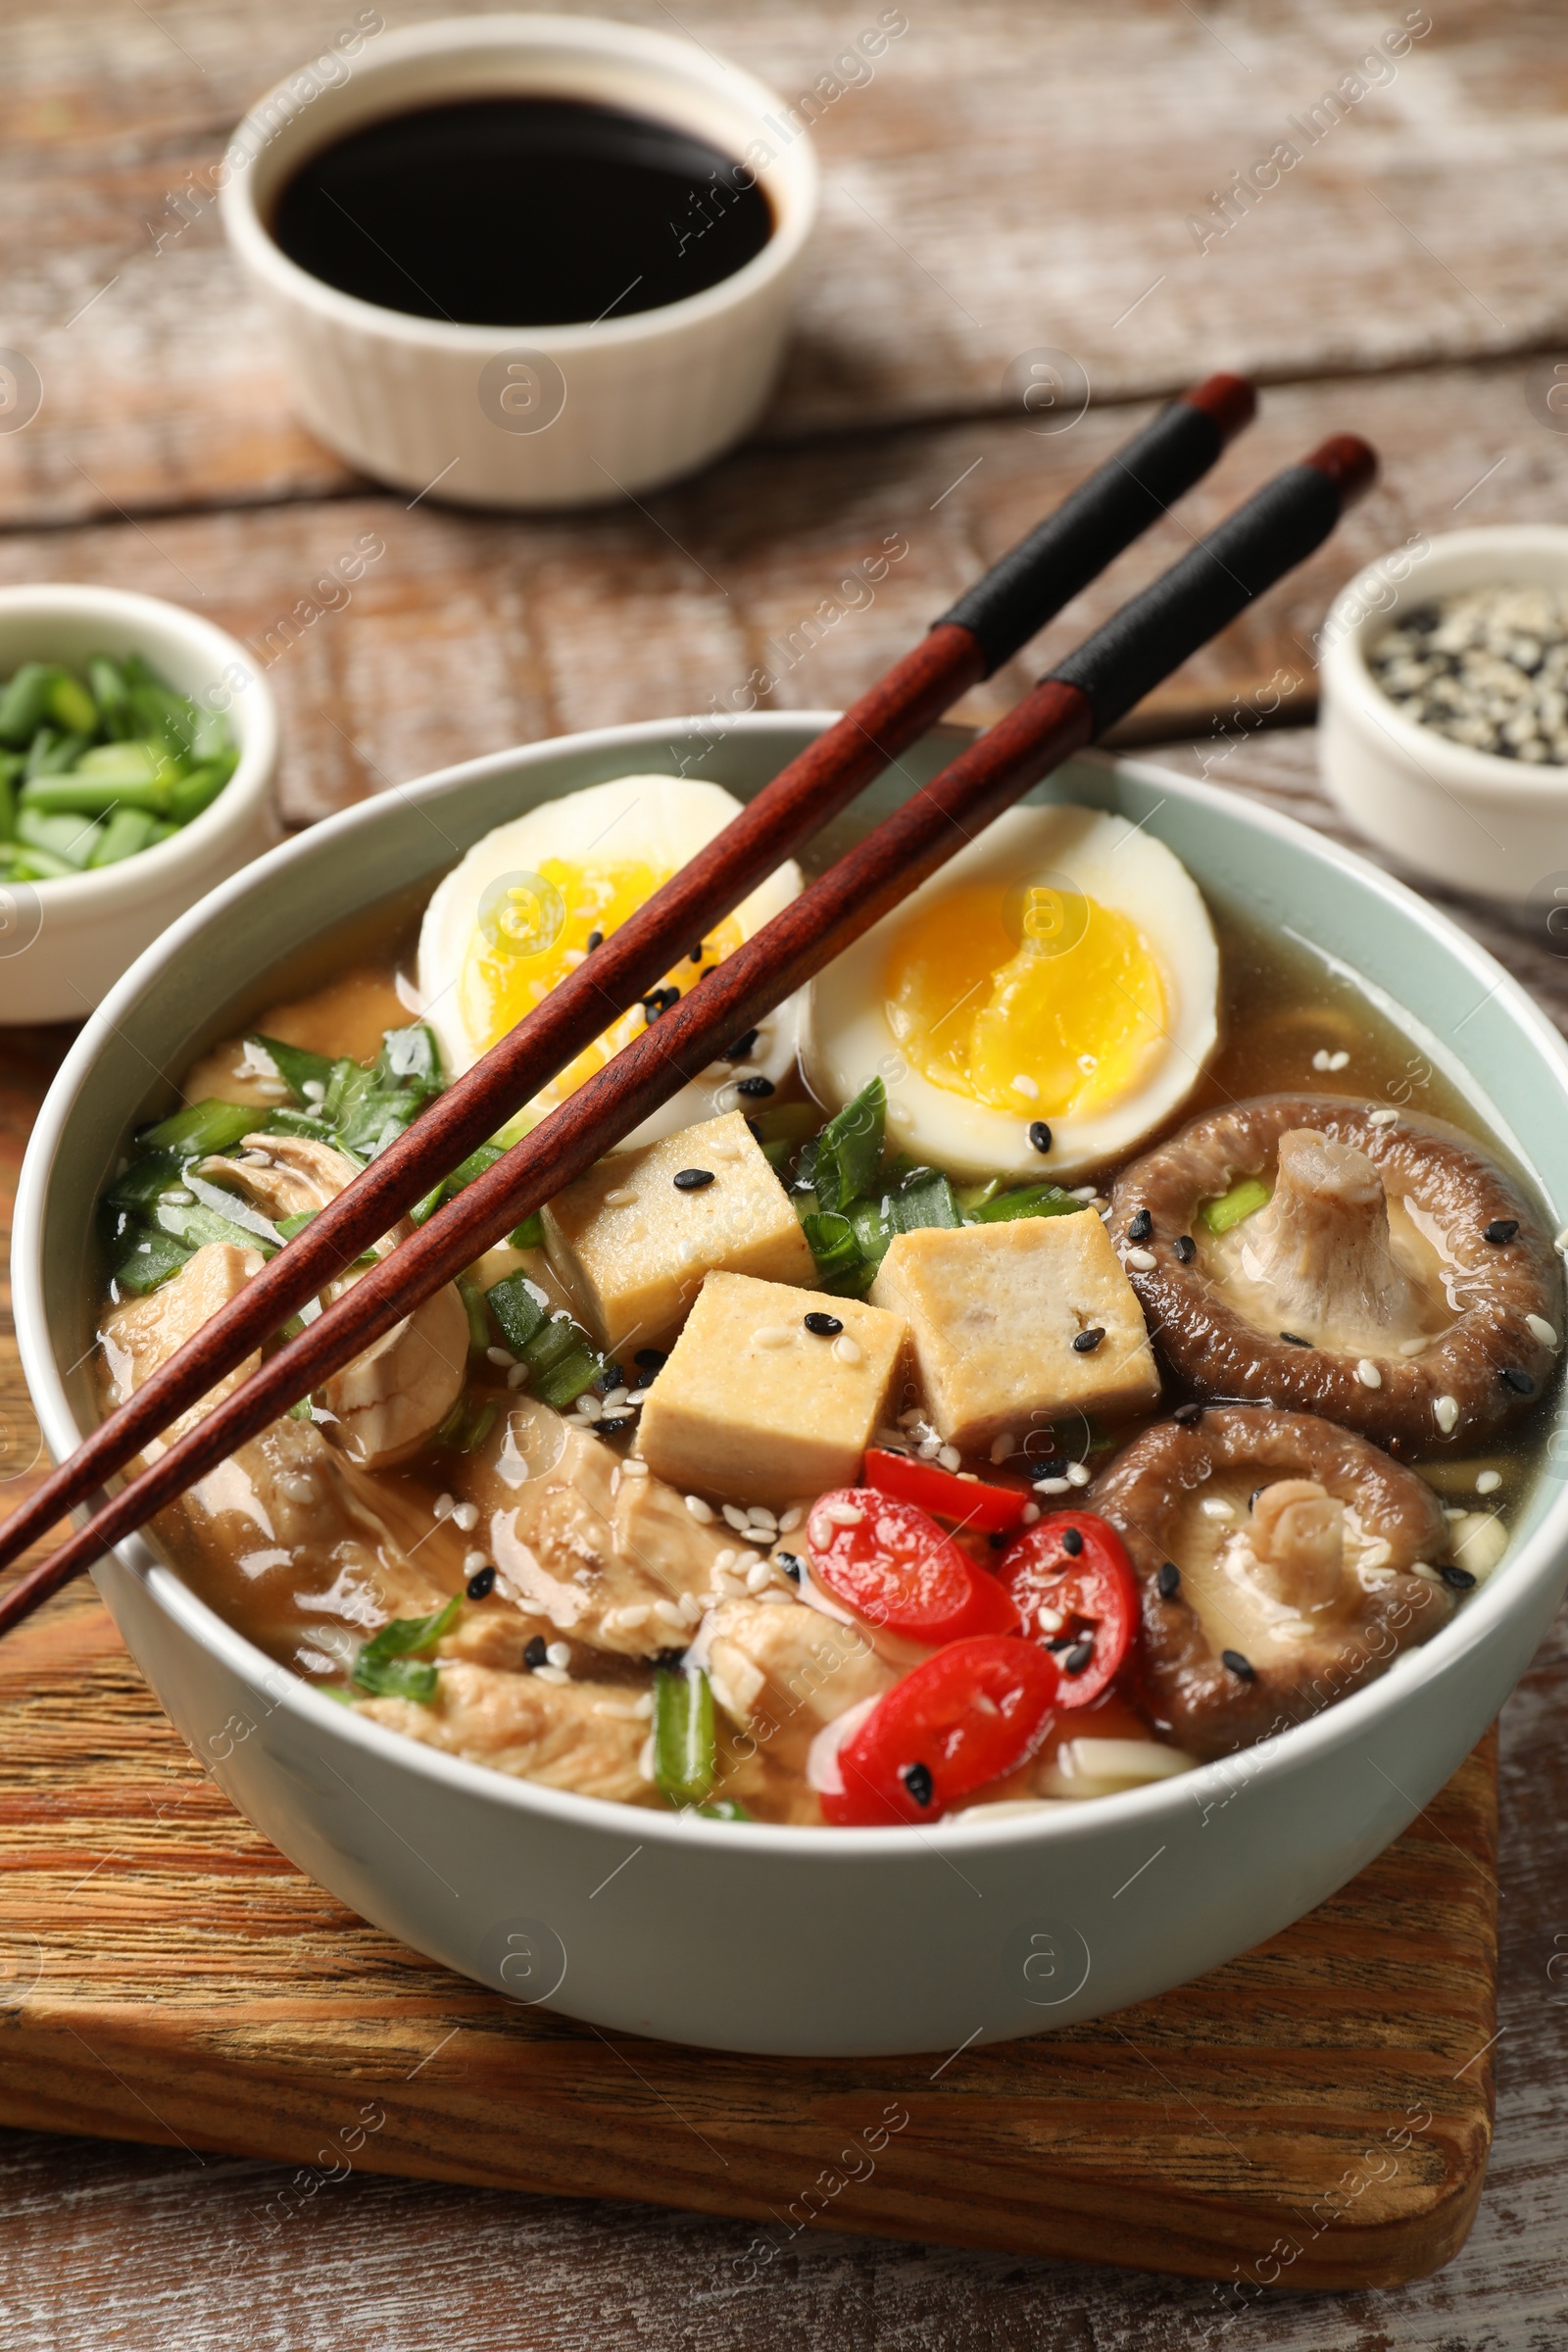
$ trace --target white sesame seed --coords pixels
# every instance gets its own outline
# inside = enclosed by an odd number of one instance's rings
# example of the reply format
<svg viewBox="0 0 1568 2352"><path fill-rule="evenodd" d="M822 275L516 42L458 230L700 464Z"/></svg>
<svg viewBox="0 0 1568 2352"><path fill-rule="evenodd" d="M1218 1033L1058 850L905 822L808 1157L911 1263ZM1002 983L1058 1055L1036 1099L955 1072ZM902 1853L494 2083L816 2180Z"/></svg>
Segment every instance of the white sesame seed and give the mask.
<svg viewBox="0 0 1568 2352"><path fill-rule="evenodd" d="M1564 1227L1554 1238L1554 1248L1563 1252L1568 1253L1568 1227Z"/></svg>
<svg viewBox="0 0 1568 2352"><path fill-rule="evenodd" d="M820 1514L830 1525L846 1527L863 1524L865 1513L858 1506L844 1501L835 1501L822 1504Z"/></svg>
<svg viewBox="0 0 1568 2352"><path fill-rule="evenodd" d="M948 1444L940 1448L937 1458L941 1467L951 1472L956 1472L961 1466L962 1456L957 1448Z"/></svg>
<svg viewBox="0 0 1568 2352"><path fill-rule="evenodd" d="M706 1500L694 1494L687 1494L684 1498L686 1508L691 1516L701 1524L711 1524L715 1514Z"/></svg>
<svg viewBox="0 0 1568 2352"><path fill-rule="evenodd" d="M745 1510L734 1504L726 1502L721 1505L722 1517L728 1525L738 1533L745 1534L750 1524Z"/></svg>
<svg viewBox="0 0 1568 2352"><path fill-rule="evenodd" d="M1272 1628L1275 1638L1293 1642L1301 1642L1311 1639L1315 1630L1308 1619L1297 1618L1280 1621Z"/></svg>
<svg viewBox="0 0 1568 2352"><path fill-rule="evenodd" d="M1015 1449L1015 1441L1012 1433L1004 1432L995 1440L990 1451L990 1460L994 1465L999 1464L1009 1456Z"/></svg>
<svg viewBox="0 0 1568 2352"><path fill-rule="evenodd" d="M510 1390L517 1390L525 1386L529 1376L529 1368L526 1364L518 1362L507 1375L507 1385Z"/></svg>
<svg viewBox="0 0 1568 2352"><path fill-rule="evenodd" d="M1024 1096L1027 1100L1034 1101L1038 1100L1040 1091L1037 1081L1026 1074L1014 1075L1010 1083L1012 1090Z"/></svg>
<svg viewBox="0 0 1568 2352"><path fill-rule="evenodd" d="M700 1595L690 1592L681 1595L678 1603L683 1620L688 1626L696 1624L705 1612L705 1601Z"/></svg>
<svg viewBox="0 0 1568 2352"><path fill-rule="evenodd" d="M803 1505L796 1504L789 1506L781 1516L778 1523L781 1534L788 1534L801 1525L806 1515Z"/></svg>
<svg viewBox="0 0 1568 2352"><path fill-rule="evenodd" d="M1220 1497L1210 1496L1202 1499L1200 1509L1203 1515L1218 1520L1232 1520L1236 1517L1235 1506L1230 1502Z"/></svg>
<svg viewBox="0 0 1568 2352"><path fill-rule="evenodd" d="M634 1407L640 1407L646 1400L648 1393L647 1389L639 1388L628 1392L626 1400L628 1404Z"/></svg>
<svg viewBox="0 0 1568 2352"><path fill-rule="evenodd" d="M477 1505L471 1502L466 1501L454 1505L450 1513L453 1524L466 1534L471 1532L477 1525L479 1514Z"/></svg>
<svg viewBox="0 0 1568 2352"><path fill-rule="evenodd" d="M653 1604L655 1616L662 1623L677 1631L684 1630L685 1620L679 1607L671 1598L662 1598Z"/></svg>
<svg viewBox="0 0 1568 2352"><path fill-rule="evenodd" d="M745 1582L747 1590L753 1593L762 1591L772 1580L772 1571L770 1563L763 1561L759 1561L746 1572Z"/></svg>
<svg viewBox="0 0 1568 2352"><path fill-rule="evenodd" d="M1437 1399L1434 1406L1434 1417L1441 1431L1450 1435L1456 1425L1459 1411L1457 1399L1450 1395L1445 1395Z"/></svg>
<svg viewBox="0 0 1568 2352"><path fill-rule="evenodd" d="M1021 1522L1025 1525L1032 1525L1039 1521L1042 1514L1040 1505L1032 1501L1024 1506L1021 1516Z"/></svg>
<svg viewBox="0 0 1568 2352"><path fill-rule="evenodd" d="M848 1366L858 1366L862 1361L862 1351L858 1344L847 1333L841 1333L832 1341L832 1353L837 1360Z"/></svg>
<svg viewBox="0 0 1568 2352"><path fill-rule="evenodd" d="M1085 1487L1091 1483L1092 1474L1085 1464L1076 1462L1068 1464L1065 1474L1068 1484L1075 1488Z"/></svg>
<svg viewBox="0 0 1568 2352"><path fill-rule="evenodd" d="M1330 1053L1325 1049L1318 1049L1311 1057L1311 1065L1315 1071L1326 1072L1332 1066Z"/></svg>
<svg viewBox="0 0 1568 2352"><path fill-rule="evenodd" d="M747 1517L754 1526L775 1531L778 1523L774 1513L765 1506L754 1505L748 1506Z"/></svg>
<svg viewBox="0 0 1568 2352"><path fill-rule="evenodd" d="M911 1429L924 1420L923 1408L917 1406L906 1409L899 1414L898 1421L900 1427L906 1430Z"/></svg>
<svg viewBox="0 0 1568 2352"><path fill-rule="evenodd" d="M786 1327L767 1323L753 1330L752 1339L754 1345L764 1349L778 1349L793 1345L794 1333Z"/></svg>
<svg viewBox="0 0 1568 2352"><path fill-rule="evenodd" d="M1428 1344L1428 1338L1424 1335L1400 1344L1398 1352L1403 1357L1413 1357L1421 1353Z"/></svg>
<svg viewBox="0 0 1568 2352"><path fill-rule="evenodd" d="M1410 1572L1432 1584L1441 1584L1442 1580L1440 1572L1427 1563L1420 1561L1410 1563Z"/></svg>
<svg viewBox="0 0 1568 2352"><path fill-rule="evenodd" d="M1062 1612L1047 1607L1040 1607L1035 1614L1035 1620L1039 1630L1048 1634L1054 1634L1060 1631L1066 1622L1065 1616Z"/></svg>
<svg viewBox="0 0 1568 2352"><path fill-rule="evenodd" d="M1135 1270L1146 1271L1153 1270L1157 1262L1154 1253L1143 1248L1131 1248L1125 1251L1123 1259L1124 1265Z"/></svg>
<svg viewBox="0 0 1568 2352"><path fill-rule="evenodd" d="M1364 1357L1358 1360L1356 1368L1356 1376L1361 1385L1372 1390L1380 1389L1383 1384L1383 1377L1379 1365L1370 1357Z"/></svg>
<svg viewBox="0 0 1568 2352"><path fill-rule="evenodd" d="M644 1478L650 1475L648 1463L637 1456L622 1460L620 1467L623 1474L636 1477Z"/></svg>
<svg viewBox="0 0 1568 2352"><path fill-rule="evenodd" d="M464 1560L464 1569L466 1576L475 1574L490 1564L486 1554L479 1550L471 1550L466 1553Z"/></svg>
<svg viewBox="0 0 1568 2352"><path fill-rule="evenodd" d="M1527 1313L1525 1320L1534 1337L1544 1346L1555 1349L1559 1344L1558 1335L1554 1327L1544 1318L1535 1313Z"/></svg>
<svg viewBox="0 0 1568 2352"><path fill-rule="evenodd" d="M491 1346L485 1350L487 1361L503 1369L508 1369L514 1366L517 1359L509 1350L499 1346Z"/></svg>
<svg viewBox="0 0 1568 2352"><path fill-rule="evenodd" d="M721 1573L734 1567L739 1556L733 1548L726 1546L715 1554L713 1565L714 1570Z"/></svg>
<svg viewBox="0 0 1568 2352"><path fill-rule="evenodd" d="M556 1642L547 1644L546 1655L547 1663L557 1669L565 1670L569 1669L571 1658L570 1645L564 1642Z"/></svg>
<svg viewBox="0 0 1568 2352"><path fill-rule="evenodd" d="M1375 1127L1382 1127L1391 1125L1396 1121L1399 1115L1396 1109L1390 1107L1384 1107L1370 1111L1368 1115L1368 1124Z"/></svg>
<svg viewBox="0 0 1568 2352"><path fill-rule="evenodd" d="M1444 1511L1445 1518L1451 1523L1463 1520L1469 1515L1463 1508L1445 1506Z"/></svg>
<svg viewBox="0 0 1568 2352"><path fill-rule="evenodd" d="M622 1406L628 1401L629 1392L623 1385L606 1393L602 1403L607 1407Z"/></svg>
<svg viewBox="0 0 1568 2352"><path fill-rule="evenodd" d="M534 1679L560 1687L567 1685L570 1679L568 1673L563 1668L547 1664L534 1670Z"/></svg>
<svg viewBox="0 0 1568 2352"><path fill-rule="evenodd" d="M438 1521L443 1521L454 1511L455 1499L451 1494L445 1492L438 1495L432 1507L434 1518Z"/></svg>
<svg viewBox="0 0 1568 2352"><path fill-rule="evenodd" d="M604 1205L612 1207L622 1207L635 1204L637 1196L634 1191L626 1188L617 1188L606 1193L604 1197Z"/></svg>
<svg viewBox="0 0 1568 2352"><path fill-rule="evenodd" d="M1350 1056L1347 1050L1339 1050L1329 1056L1326 1067L1332 1072L1337 1072L1346 1068L1348 1064Z"/></svg>
<svg viewBox="0 0 1568 2352"><path fill-rule="evenodd" d="M637 1631L646 1624L651 1613L651 1604L643 1603L626 1604L606 1614L605 1624L608 1630Z"/></svg>
<svg viewBox="0 0 1568 2352"><path fill-rule="evenodd" d="M1079 1201L1086 1204L1095 1200L1098 1197L1098 1188L1091 1184L1072 1189L1069 1196Z"/></svg>
<svg viewBox="0 0 1568 2352"><path fill-rule="evenodd" d="M1489 1469L1480 1473L1476 1480L1476 1492L1481 1494L1492 1494L1498 1490L1502 1484L1501 1473L1494 1469Z"/></svg>
<svg viewBox="0 0 1568 2352"><path fill-rule="evenodd" d="M1065 1476L1041 1479L1034 1482L1034 1490L1037 1494L1054 1495L1070 1492L1070 1482Z"/></svg>
<svg viewBox="0 0 1568 2352"><path fill-rule="evenodd" d="M918 1457L923 1460L936 1460L942 1449L942 1441L934 1434L921 1440L917 1447Z"/></svg>

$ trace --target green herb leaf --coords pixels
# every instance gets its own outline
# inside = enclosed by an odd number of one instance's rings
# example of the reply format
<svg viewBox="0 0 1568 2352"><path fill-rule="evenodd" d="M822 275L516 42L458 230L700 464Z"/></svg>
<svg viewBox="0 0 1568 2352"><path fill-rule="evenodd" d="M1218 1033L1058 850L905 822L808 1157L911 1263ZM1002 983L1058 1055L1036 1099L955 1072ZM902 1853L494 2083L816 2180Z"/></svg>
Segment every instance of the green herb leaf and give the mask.
<svg viewBox="0 0 1568 2352"><path fill-rule="evenodd" d="M823 1129L816 1141L812 1178L822 1211L843 1210L852 1200L870 1193L883 1153L887 1096L881 1078L873 1078Z"/></svg>
<svg viewBox="0 0 1568 2352"><path fill-rule="evenodd" d="M352 1680L358 1688L374 1695L402 1696L426 1704L435 1697L438 1669L432 1664L413 1663L414 1653L429 1648L451 1628L462 1608L462 1595L455 1595L439 1610L424 1618L391 1621L363 1645L356 1660Z"/></svg>

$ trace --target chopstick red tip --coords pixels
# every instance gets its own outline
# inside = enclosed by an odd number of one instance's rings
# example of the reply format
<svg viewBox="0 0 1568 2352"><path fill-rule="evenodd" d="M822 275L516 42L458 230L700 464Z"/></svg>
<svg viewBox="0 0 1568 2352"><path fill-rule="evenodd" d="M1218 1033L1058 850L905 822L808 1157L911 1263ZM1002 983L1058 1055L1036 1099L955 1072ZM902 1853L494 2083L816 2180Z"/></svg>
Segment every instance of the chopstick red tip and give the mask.
<svg viewBox="0 0 1568 2352"><path fill-rule="evenodd" d="M1305 460L1306 464L1327 476L1339 492L1342 512L1356 503L1375 482L1380 467L1376 451L1359 436L1340 433L1327 439Z"/></svg>
<svg viewBox="0 0 1568 2352"><path fill-rule="evenodd" d="M1227 372L1217 372L1180 396L1184 404L1209 416L1226 445L1252 420L1257 405L1255 387L1246 378Z"/></svg>

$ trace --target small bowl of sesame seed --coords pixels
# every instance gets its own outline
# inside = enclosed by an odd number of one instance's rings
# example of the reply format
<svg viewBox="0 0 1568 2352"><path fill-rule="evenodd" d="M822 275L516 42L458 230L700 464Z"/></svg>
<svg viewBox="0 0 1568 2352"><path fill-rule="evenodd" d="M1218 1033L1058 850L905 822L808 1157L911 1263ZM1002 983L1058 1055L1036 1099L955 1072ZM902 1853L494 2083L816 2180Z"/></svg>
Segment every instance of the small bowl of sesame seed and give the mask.
<svg viewBox="0 0 1568 2352"><path fill-rule="evenodd" d="M1326 788L1360 830L1379 848L1419 876L1470 894L1522 905L1550 895L1568 872L1568 526L1494 525L1419 540L1369 566L1336 600L1322 634L1320 770Z"/></svg>

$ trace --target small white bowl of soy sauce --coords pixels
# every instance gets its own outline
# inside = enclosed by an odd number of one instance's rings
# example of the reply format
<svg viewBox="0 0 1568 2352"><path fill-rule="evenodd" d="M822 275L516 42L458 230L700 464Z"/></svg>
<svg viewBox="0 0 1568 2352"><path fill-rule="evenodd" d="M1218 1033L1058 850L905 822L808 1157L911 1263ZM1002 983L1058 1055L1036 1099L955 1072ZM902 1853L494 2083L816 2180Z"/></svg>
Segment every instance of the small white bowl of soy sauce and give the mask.
<svg viewBox="0 0 1568 2352"><path fill-rule="evenodd" d="M693 43L636 26L584 18L493 15L365 35L332 65L289 76L251 109L229 145L222 198L227 234L275 317L300 411L313 431L360 469L408 492L477 507L545 508L612 502L691 473L746 433L766 402L783 353L794 276L815 214L818 175L808 136L787 105L759 81Z"/></svg>

